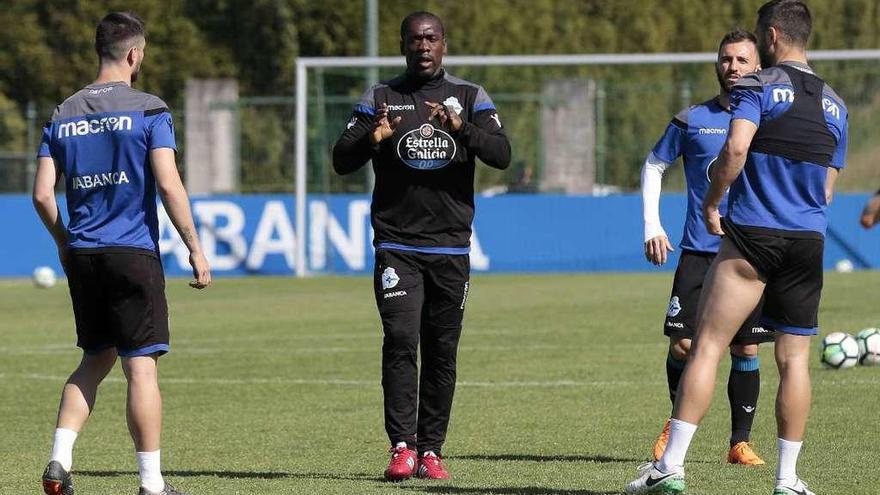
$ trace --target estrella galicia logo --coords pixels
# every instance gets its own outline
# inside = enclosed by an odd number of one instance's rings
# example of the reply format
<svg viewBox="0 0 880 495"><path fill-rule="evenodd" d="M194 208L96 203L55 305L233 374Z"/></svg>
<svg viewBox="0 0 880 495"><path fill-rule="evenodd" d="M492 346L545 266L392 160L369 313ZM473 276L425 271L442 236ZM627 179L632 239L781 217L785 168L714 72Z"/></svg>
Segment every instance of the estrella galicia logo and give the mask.
<svg viewBox="0 0 880 495"><path fill-rule="evenodd" d="M682 308L678 296L673 296L670 300L667 312L667 316L673 318L677 316L680 312Z"/></svg>
<svg viewBox="0 0 880 495"><path fill-rule="evenodd" d="M387 290L396 287L400 279L393 267L387 267L382 274L382 282L383 290Z"/></svg>
<svg viewBox="0 0 880 495"><path fill-rule="evenodd" d="M403 162L410 167L419 170L431 170L443 168L451 162L456 153L456 142L448 133L436 128L428 122L418 128L407 132L398 142L397 149L398 155Z"/></svg>

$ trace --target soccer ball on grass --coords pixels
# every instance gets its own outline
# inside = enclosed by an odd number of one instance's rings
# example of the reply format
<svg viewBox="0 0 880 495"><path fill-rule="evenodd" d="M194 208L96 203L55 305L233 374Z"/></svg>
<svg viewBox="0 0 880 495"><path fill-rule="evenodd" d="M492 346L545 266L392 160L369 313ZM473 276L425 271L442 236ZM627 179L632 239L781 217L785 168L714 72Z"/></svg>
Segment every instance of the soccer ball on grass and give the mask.
<svg viewBox="0 0 880 495"><path fill-rule="evenodd" d="M876 366L880 365L880 331L876 328L866 328L858 333L856 338L859 352L859 364L867 366Z"/></svg>
<svg viewBox="0 0 880 495"><path fill-rule="evenodd" d="M849 368L855 366L859 359L859 347L855 338L851 335L841 332L835 332L828 335L822 340L821 347L821 362L824 366L835 369Z"/></svg>
<svg viewBox="0 0 880 495"><path fill-rule="evenodd" d="M47 266L38 266L33 272L32 279L35 286L42 288L49 288L55 285L57 281L57 276L53 269Z"/></svg>

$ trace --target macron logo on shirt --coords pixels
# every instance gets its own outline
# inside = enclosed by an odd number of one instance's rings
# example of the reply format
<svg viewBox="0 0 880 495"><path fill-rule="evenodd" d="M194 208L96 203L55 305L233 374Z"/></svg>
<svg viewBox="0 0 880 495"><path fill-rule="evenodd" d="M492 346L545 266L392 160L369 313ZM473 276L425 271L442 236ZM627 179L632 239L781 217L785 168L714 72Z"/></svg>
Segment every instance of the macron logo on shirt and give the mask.
<svg viewBox="0 0 880 495"><path fill-rule="evenodd" d="M105 117L98 119L89 119L85 118L80 120L59 124L57 136L58 139L88 135L93 134L100 134L106 132L123 131L132 129L132 117L124 116Z"/></svg>
<svg viewBox="0 0 880 495"><path fill-rule="evenodd" d="M724 128L699 128L699 135L726 135L728 130Z"/></svg>

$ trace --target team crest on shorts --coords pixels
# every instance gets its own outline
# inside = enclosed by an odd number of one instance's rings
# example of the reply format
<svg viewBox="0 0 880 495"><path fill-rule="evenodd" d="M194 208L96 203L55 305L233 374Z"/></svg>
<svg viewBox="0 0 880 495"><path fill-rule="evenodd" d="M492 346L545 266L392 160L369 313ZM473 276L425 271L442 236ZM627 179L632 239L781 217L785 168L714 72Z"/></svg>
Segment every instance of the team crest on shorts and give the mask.
<svg viewBox="0 0 880 495"><path fill-rule="evenodd" d="M384 290L387 290L396 287L400 279L393 267L387 267L382 274L382 285Z"/></svg>
<svg viewBox="0 0 880 495"><path fill-rule="evenodd" d="M673 296L670 300L669 305L667 311L667 317L676 317L680 312L682 308L678 296Z"/></svg>

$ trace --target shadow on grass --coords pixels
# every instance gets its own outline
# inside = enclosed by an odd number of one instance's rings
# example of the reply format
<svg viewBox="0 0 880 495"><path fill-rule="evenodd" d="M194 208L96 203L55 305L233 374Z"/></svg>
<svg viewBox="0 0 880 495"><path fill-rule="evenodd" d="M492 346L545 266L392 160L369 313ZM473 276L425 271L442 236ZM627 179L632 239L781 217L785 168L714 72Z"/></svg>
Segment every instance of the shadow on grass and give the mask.
<svg viewBox="0 0 880 495"><path fill-rule="evenodd" d="M235 479L275 479L286 478L292 475L288 473L280 472L247 472L225 471L196 471L186 470L184 471L163 471L163 476L172 477L203 477L201 476ZM73 474L78 476L93 477L111 477L134 476L139 474L135 471L92 470L78 471Z"/></svg>
<svg viewBox="0 0 880 495"><path fill-rule="evenodd" d="M615 495L620 492L599 492L590 490L570 489L564 489L530 486L490 487L467 487L445 486L407 486L400 489L433 494L470 495L492 494L495 495L505 495L509 494L514 495Z"/></svg>
<svg viewBox="0 0 880 495"><path fill-rule="evenodd" d="M444 458L455 460L501 461L536 462L583 462L604 464L617 463L628 463L641 464L648 461L644 458L639 459L633 458L616 457L601 455L552 455L530 454L477 454L469 455L448 456ZM688 459L688 464L702 464L715 462L702 459Z"/></svg>
<svg viewBox="0 0 880 495"><path fill-rule="evenodd" d="M521 461L544 462L581 462L604 463L635 463L642 462L642 459L626 458L622 458L600 455L552 455L530 454L477 454L472 455L448 456L448 459L463 460L496 461Z"/></svg>
<svg viewBox="0 0 880 495"><path fill-rule="evenodd" d="M319 479L361 481L383 481L382 477L364 473L339 474L317 473L260 472L213 471L181 470L163 471L163 475L170 478L203 477L215 477L231 479ZM76 476L91 477L109 477L138 476L136 471L92 470L75 471Z"/></svg>

